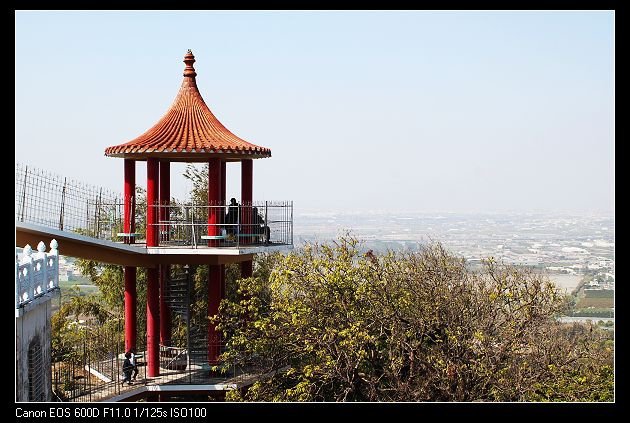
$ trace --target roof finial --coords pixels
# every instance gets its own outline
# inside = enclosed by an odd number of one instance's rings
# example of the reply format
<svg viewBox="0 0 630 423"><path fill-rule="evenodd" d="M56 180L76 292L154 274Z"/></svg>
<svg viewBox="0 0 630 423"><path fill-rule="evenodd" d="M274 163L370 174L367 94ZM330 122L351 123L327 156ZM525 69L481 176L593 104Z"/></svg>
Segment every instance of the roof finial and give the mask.
<svg viewBox="0 0 630 423"><path fill-rule="evenodd" d="M183 75L185 77L196 77L196 74L197 75L193 66L193 64L195 61L194 55L190 49L188 49L183 61L186 65Z"/></svg>

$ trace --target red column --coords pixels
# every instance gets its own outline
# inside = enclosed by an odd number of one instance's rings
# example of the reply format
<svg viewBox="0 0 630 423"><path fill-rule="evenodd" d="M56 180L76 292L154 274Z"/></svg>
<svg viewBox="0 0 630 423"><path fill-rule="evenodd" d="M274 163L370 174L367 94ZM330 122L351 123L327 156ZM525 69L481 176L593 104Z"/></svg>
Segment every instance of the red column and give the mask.
<svg viewBox="0 0 630 423"><path fill-rule="evenodd" d="M124 222L123 233L133 233L135 229L135 160L125 159L124 164L124 211L123 209ZM124 237L124 243L134 243L134 237Z"/></svg>
<svg viewBox="0 0 630 423"><path fill-rule="evenodd" d="M208 316L213 316L218 313L222 292L223 274L224 266L220 265L209 265L208 284ZM214 365L218 364L218 358L220 354L220 343L221 337L214 324L210 323L208 325L208 358L209 364Z"/></svg>
<svg viewBox="0 0 630 423"><path fill-rule="evenodd" d="M158 229L156 225L158 217L157 211L155 206L158 204L159 169L159 163L157 159L153 158L147 158L147 217L146 240L146 245L149 247L158 245Z"/></svg>
<svg viewBox="0 0 630 423"><path fill-rule="evenodd" d="M221 159L209 159L208 203L209 208L208 213L208 225L207 234L210 236L216 236L221 235L220 226L223 215L223 209L220 207L216 207L221 205L222 177L222 172ZM219 239L208 240L208 246L219 246Z"/></svg>
<svg viewBox="0 0 630 423"><path fill-rule="evenodd" d="M147 269L147 352L148 376L152 377L159 376L159 344L160 332L159 309L159 303L158 299L159 291L158 268L155 267Z"/></svg>
<svg viewBox="0 0 630 423"><path fill-rule="evenodd" d="M136 348L137 332L137 312L136 267L128 266L124 266L124 302L125 324L125 345L126 351ZM135 160L124 159L124 188L123 233L135 233ZM125 243L132 244L135 239L131 235L123 238Z"/></svg>
<svg viewBox="0 0 630 423"><path fill-rule="evenodd" d="M160 334L159 309L159 285L158 268L147 268L147 350L148 376L153 377L159 375L159 338ZM159 170L159 162L154 158L147 158L147 222L146 235L147 247L158 246L158 233L157 222L158 214L155 206L158 202Z"/></svg>
<svg viewBox="0 0 630 423"><path fill-rule="evenodd" d="M159 271L160 287L160 342L164 345L171 346L171 317L170 310L166 301L167 288L167 284L170 272L170 265L160 265ZM168 205L170 204L170 162L166 161L161 161L159 165L159 201L160 205L159 212L159 219L161 223L169 220L170 216ZM160 225L160 240L165 241L169 241L169 227L167 223Z"/></svg>
<svg viewBox="0 0 630 423"><path fill-rule="evenodd" d="M241 169L241 188L242 204L250 207L243 207L243 216L242 221L245 226L243 232L246 233L252 233L251 226L246 225L252 223L252 214L251 207L253 199L253 159L246 159L242 160ZM249 260L247 261L241 262L241 276L244 278L252 276L253 270L253 262ZM246 237L246 243L250 241L248 237Z"/></svg>
<svg viewBox="0 0 630 423"><path fill-rule="evenodd" d="M221 188L220 199L221 205L226 205L226 161L221 159ZM225 216L227 211L224 206L219 210L221 210L221 214L220 219L221 219L221 223L225 223Z"/></svg>
<svg viewBox="0 0 630 423"><path fill-rule="evenodd" d="M226 199L226 162L225 160L221 160L221 193L220 198L223 203L225 203Z"/></svg>
<svg viewBox="0 0 630 423"><path fill-rule="evenodd" d="M125 345L126 351L136 347L137 329L137 317L136 312L137 297L136 288L136 267L126 266L124 268L124 301L125 323Z"/></svg>
<svg viewBox="0 0 630 423"><path fill-rule="evenodd" d="M159 212L159 221L164 222L169 220L169 210L168 206L170 203L170 162L162 161L159 165L159 201L160 205ZM165 224L160 226L161 233L159 239L167 241L169 238L169 226Z"/></svg>

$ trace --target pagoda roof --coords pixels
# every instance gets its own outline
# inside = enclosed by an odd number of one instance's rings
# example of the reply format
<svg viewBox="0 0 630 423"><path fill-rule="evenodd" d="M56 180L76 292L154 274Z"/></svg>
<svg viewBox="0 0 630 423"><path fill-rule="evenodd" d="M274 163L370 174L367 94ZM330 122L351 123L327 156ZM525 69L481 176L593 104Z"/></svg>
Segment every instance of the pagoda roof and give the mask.
<svg viewBox="0 0 630 423"><path fill-rule="evenodd" d="M184 162L203 161L213 158L220 158L230 161L270 157L272 150L248 142L233 134L215 117L201 96L196 83L196 72L193 66L195 58L190 49L184 57L185 68L183 74L184 78L179 91L171 107L159 121L140 136L126 143L105 148L105 156L129 158L137 160L145 160L150 157Z"/></svg>

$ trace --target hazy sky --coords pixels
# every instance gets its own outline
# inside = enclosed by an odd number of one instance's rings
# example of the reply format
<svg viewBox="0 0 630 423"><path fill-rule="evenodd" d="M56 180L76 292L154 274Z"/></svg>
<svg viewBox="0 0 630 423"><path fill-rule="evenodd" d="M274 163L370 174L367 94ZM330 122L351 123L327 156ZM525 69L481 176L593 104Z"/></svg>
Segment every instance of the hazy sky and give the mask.
<svg viewBox="0 0 630 423"><path fill-rule="evenodd" d="M554 12L385 12L381 11L311 12L173 12L17 12L16 17L15 161L123 192L123 159L104 157L104 148L132 140L158 121L173 102L182 80L183 56L189 47L196 56L197 84L208 106L225 126L241 138L272 149L272 158L254 160L254 200L294 200L296 212L307 209L338 210L398 209L428 212L441 211L533 211L612 212L614 205L614 12ZM227 197L240 197L240 164L228 164ZM182 199L189 187L180 175L183 165L173 165L172 194ZM137 164L137 183L145 185L146 163Z"/></svg>

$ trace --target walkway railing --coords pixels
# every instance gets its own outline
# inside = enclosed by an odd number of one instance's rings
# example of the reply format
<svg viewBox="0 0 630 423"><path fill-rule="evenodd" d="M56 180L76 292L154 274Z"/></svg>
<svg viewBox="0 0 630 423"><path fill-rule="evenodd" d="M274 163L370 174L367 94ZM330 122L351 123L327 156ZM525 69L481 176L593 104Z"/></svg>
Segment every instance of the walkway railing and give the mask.
<svg viewBox="0 0 630 423"><path fill-rule="evenodd" d="M158 228L159 240L159 246L191 246L195 248L199 246L228 247L285 245L293 245L293 205L291 201L278 202L266 201L258 201L248 205L231 206L227 205L213 205L209 206L189 204L155 205L157 216L169 216L168 220L161 220L154 225ZM213 223L208 222L208 215L214 216Z"/></svg>
<svg viewBox="0 0 630 423"><path fill-rule="evenodd" d="M232 206L224 204L214 205L200 205L181 203L148 206L157 208L155 216L161 219L153 225L158 227L158 247L183 246L196 248L205 246L218 247L293 245L293 201L257 201L250 204ZM123 228L123 202L120 194L20 164L16 164L15 187L15 222L32 223L59 230L74 232L96 238L123 242L125 236ZM146 207L136 207L136 243L143 244L145 235ZM214 217L213 223L208 222L209 215Z"/></svg>
<svg viewBox="0 0 630 423"><path fill-rule="evenodd" d="M122 231L122 197L117 193L95 186L90 185L17 163L16 167L15 182L15 222L23 222L36 224L64 231L76 232L99 239L115 239L117 233Z"/></svg>

